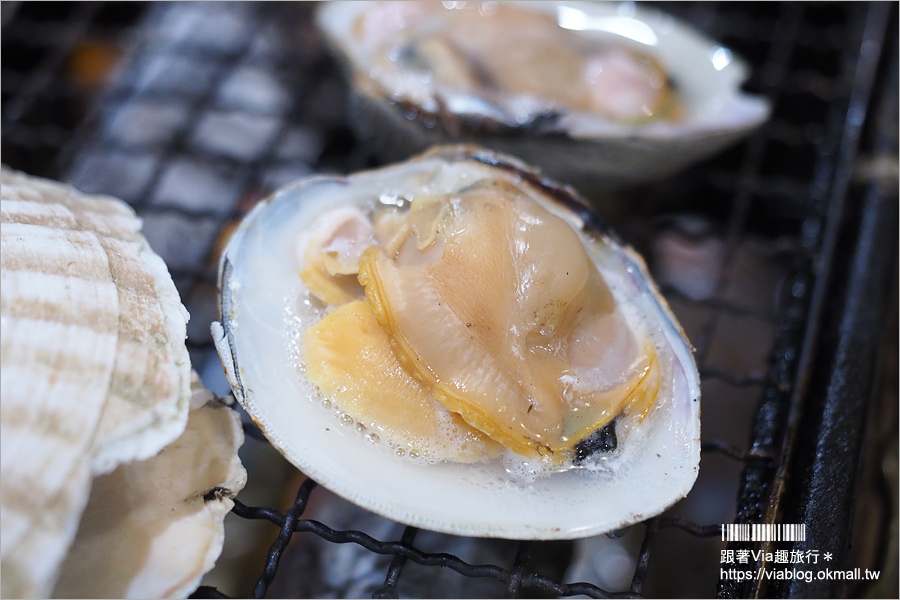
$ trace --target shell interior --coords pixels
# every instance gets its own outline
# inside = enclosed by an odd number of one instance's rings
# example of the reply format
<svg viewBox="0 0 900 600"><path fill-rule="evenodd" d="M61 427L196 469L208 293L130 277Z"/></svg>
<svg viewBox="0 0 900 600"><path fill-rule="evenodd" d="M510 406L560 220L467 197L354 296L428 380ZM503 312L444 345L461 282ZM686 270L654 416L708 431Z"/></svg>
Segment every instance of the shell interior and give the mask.
<svg viewBox="0 0 900 600"><path fill-rule="evenodd" d="M514 128L534 121L534 113L560 112L554 123L540 122L543 131L560 131L577 138L620 136L665 137L751 127L768 113L764 100L741 93L740 87L747 75L747 66L730 52L663 13L625 3L543 2L510 2L489 11L468 6L482 3L463 3L465 10L440 8L437 3L386 2L378 3L332 2L323 7L319 22L326 34L347 56L359 77L368 76L387 98L414 105L429 113L443 111L491 117ZM542 107L517 108L517 104L537 104L525 91L531 82L511 84L498 100L483 88L459 84L443 88L435 81L464 78L445 56L450 50L420 49L419 54L435 53L428 76L421 75L403 61L402 43L421 21L428 23L418 35L427 40L432 34L445 31L431 22L441 22L442 13L450 31L448 46L463 44L464 37L483 37L485 47L463 48L488 62L493 49L488 42L507 43L503 38L518 34L542 40L544 27L535 27L532 21L546 17L552 37L547 37L545 51L555 55L566 37L574 38L572 48L593 44L601 49L612 46L645 53L660 63L665 75L672 81L685 112L684 118L641 119L637 117L604 115L598 108L585 109L576 101L559 100L561 107L544 98ZM571 69L575 56L522 57L523 64L547 61L545 78ZM587 77L580 72L590 65L569 76L570 82L560 81L556 87L573 89ZM380 39L390 30L399 40L396 47ZM453 26L466 27L466 35L457 40L451 31ZM453 23L454 16L473 12L477 17ZM511 25L493 14L504 10L510 13ZM497 77L501 68L522 70L521 65L498 65ZM643 101L640 92L627 88L639 104ZM364 19L372 15L373 24L366 27ZM566 92L558 90L554 93L565 99ZM377 35L367 31L376 28L380 31ZM490 21L497 20L496 31ZM616 82L622 88L627 82Z"/></svg>
<svg viewBox="0 0 900 600"><path fill-rule="evenodd" d="M514 159L472 148L444 147L397 165L344 178L316 177L285 188L250 213L230 242L221 262L222 322L213 324L214 338L235 394L277 449L301 470L335 492L364 507L404 523L457 534L524 539L578 538L607 531L656 515L685 495L696 478L699 460L699 381L689 345L649 278L641 259L605 232L585 228L581 204L569 190L551 184ZM546 459L533 454L506 451L496 458L469 463L398 456L396 444L374 423L360 423L312 382L302 339L327 313L338 314L313 298L300 273L305 267L297 252L298 240L308 238L311 227L331 211L398 203L413 196L448 194L487 180L513 186L568 224L609 285L629 323L640 329L652 343L660 365L660 392L654 407L643 420L624 421L617 450L577 467L547 469Z"/></svg>
<svg viewBox="0 0 900 600"><path fill-rule="evenodd" d="M325 2L318 13L318 24L335 52L342 59L353 93L351 94L351 121L362 136L384 156L399 160L433 145L464 141L511 153L545 170L549 175L588 191L659 179L711 155L739 140L768 119L771 109L767 99L740 90L748 74L746 64L726 48L663 12L626 2L512 2L502 3L548 19L557 24L551 37L573 38L575 48L588 44L621 47L651 58L664 76L678 107L675 111L658 110L652 101L645 105L665 118L637 118L626 94L618 94L618 84L594 94L629 118L612 118L594 110L573 110L529 93L498 94L492 82L486 89L474 84L483 79L482 60L471 60L472 85L438 86L434 80L459 78L457 62L445 55L467 55L452 40L467 40L474 27L464 24L465 33L450 40L447 47L430 48L428 30L421 33L425 45L413 55L423 55L436 66L425 72L406 65L403 44L385 57L366 44L366 28L359 24L369 13L385 12L370 29L396 29L403 40L404 13L414 13L416 3ZM547 76L527 67L507 67L522 79L541 81L573 70L572 61L552 40L539 56L562 54L546 65ZM530 48L519 27L475 27L471 36L486 30L487 57L509 53L490 52L490 46L520 31L526 41L509 42L510 46ZM428 12L478 12L478 9L439 9L440 3L425 3ZM455 3L480 6L483 13L494 3ZM577 88L560 81L555 89Z"/></svg>

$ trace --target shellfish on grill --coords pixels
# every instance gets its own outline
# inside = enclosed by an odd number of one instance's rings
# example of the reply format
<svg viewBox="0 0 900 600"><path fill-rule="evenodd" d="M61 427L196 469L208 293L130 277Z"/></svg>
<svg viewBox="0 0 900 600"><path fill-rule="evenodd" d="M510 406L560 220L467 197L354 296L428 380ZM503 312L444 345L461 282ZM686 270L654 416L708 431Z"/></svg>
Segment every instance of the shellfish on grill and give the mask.
<svg viewBox="0 0 900 600"><path fill-rule="evenodd" d="M238 451L243 442L243 433L237 412L212 397L193 372L188 422L181 435L158 454L146 460L130 462L94 480L88 504L81 518L77 535L63 563L53 593L54 598L184 598L192 594L221 554L224 541L224 519L233 506L233 498L246 484L246 472L238 457Z"/></svg>
<svg viewBox="0 0 900 600"><path fill-rule="evenodd" d="M439 147L402 163L345 177L313 177L282 189L247 216L230 241L220 263L221 323L213 323L213 336L235 395L275 446L302 471L349 500L401 522L452 533L515 538L557 538L595 535L656 514L686 495L696 477L699 459L699 380L689 344L648 276L641 259L587 213L572 189L556 185L514 158L473 147Z"/></svg>
<svg viewBox="0 0 900 600"><path fill-rule="evenodd" d="M191 420L213 418L225 424L204 429L202 446L223 449L223 453L205 466L228 465L199 473L186 466L178 448L193 444L200 435L192 424L185 435L191 398L190 361L185 341L188 315L165 265L141 233L141 221L127 204L115 198L83 194L66 185L4 168L0 174L0 215L2 243L0 262L2 393L0 472L3 484L0 490L0 552L3 597L49 597L55 586L57 595L143 597L187 593L220 553L223 515L229 508L230 496L244 486L236 453L242 437L227 409L207 418L208 411L192 411ZM149 494L147 490L183 490L186 485L195 493L207 483L227 489L226 499L204 504L202 499ZM171 563L174 550L195 548L193 559ZM63 564L78 564L66 582L58 582ZM77 556L66 559L78 531ZM80 593L70 584L81 577Z"/></svg>
<svg viewBox="0 0 900 600"><path fill-rule="evenodd" d="M344 68L350 86L351 120L361 136L376 146L379 155L399 159L439 143L470 142L514 154L557 179L574 185L585 192L662 178L710 156L742 138L766 120L770 111L768 101L739 89L749 73L745 64L728 50L667 14L629 2L337 2L322 3L317 22Z"/></svg>

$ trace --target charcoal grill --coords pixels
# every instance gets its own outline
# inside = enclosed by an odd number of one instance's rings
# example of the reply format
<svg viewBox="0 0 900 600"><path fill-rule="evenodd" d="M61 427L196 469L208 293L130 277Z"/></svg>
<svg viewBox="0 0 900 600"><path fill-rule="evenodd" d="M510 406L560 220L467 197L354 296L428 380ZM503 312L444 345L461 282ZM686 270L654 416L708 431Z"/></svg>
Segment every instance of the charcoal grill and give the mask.
<svg viewBox="0 0 900 600"><path fill-rule="evenodd" d="M232 520L264 523L270 547L244 561L251 583L201 585L194 597L235 597L315 593L285 571L298 569L289 547L314 539L302 556L329 543L375 555L380 581L364 591L374 597L438 595L429 573L457 576L455 592L513 597L782 596L897 595L897 396L897 5L893 3L702 3L659 5L733 49L753 66L747 88L773 100L774 118L745 142L676 177L602 198L601 212L645 255L695 346L703 383L704 421L701 477L691 496L668 512L610 537L632 536L635 560L622 589L570 577L567 565L578 550L573 543L520 542L491 546L495 561L467 560L454 551L460 540L398 525L381 536L318 519L312 505L338 501L311 481L298 479L289 502L263 505L239 494ZM12 167L125 199L140 212L150 244L165 258L192 317L188 340L193 363L213 390L226 395L207 327L216 316L215 261L224 233L258 200L283 183L314 172L348 172L378 164L347 126L341 78L312 25L310 3L253 3L3 2L2 7L2 160ZM831 553L834 559L804 566L813 572L864 567L884 570L878 581L735 580L724 573L723 551L744 552L747 568L778 569L763 553L778 550ZM724 542L722 524L806 523L805 542ZM668 263L673 240L693 268L698 257L713 257L698 281ZM247 422L248 446L266 446L263 437ZM470 547L494 543L469 539Z"/></svg>

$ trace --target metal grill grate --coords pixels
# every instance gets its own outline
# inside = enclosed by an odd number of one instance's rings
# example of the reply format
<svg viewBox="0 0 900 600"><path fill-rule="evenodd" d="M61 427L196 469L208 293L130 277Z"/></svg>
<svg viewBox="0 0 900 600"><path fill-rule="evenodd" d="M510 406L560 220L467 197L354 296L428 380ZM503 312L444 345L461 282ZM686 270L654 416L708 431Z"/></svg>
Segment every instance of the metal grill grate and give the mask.
<svg viewBox="0 0 900 600"><path fill-rule="evenodd" d="M247 576L208 580L195 596L409 596L614 597L653 596L837 595L839 588L814 582L771 585L720 579L721 523L806 522L815 540L795 548L832 550L846 567L864 559L846 552L851 532L859 545L881 549L883 530L871 538L852 524L859 456L874 463L893 432L873 427L866 414L891 418L876 398L881 331L896 270L897 6L886 3L665 3L661 8L693 24L747 59L754 69L747 87L772 99L774 118L748 141L687 172L655 185L594 199L621 234L644 254L697 351L703 386L702 474L690 496L664 515L602 539L559 543L466 540L400 526L360 512L335 513L343 501L283 470L270 475L250 455L267 456L265 440L249 422L246 428L251 483L292 487L290 499L244 491L235 504L226 550L256 522L273 524L253 531L269 545L257 554L236 554ZM2 148L4 162L27 172L67 180L84 190L119 195L138 209L151 245L165 259L192 318L188 333L192 362L213 392L227 393L207 327L216 316L215 264L226 233L253 204L279 185L314 172L349 172L378 163L355 139L345 120L342 82L313 28L309 3L3 3ZM876 495L866 509L891 517L889 499ZM772 545L733 543L727 549L766 549ZM371 567L364 577L351 568L355 560ZM886 559L883 551L865 559L874 564Z"/></svg>

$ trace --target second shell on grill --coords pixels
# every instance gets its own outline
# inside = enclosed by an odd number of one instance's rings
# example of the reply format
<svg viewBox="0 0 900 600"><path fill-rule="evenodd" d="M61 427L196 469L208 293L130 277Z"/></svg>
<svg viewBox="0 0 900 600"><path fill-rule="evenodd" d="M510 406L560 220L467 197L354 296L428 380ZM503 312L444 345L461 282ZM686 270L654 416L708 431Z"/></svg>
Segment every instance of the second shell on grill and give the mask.
<svg viewBox="0 0 900 600"><path fill-rule="evenodd" d="M651 281L641 260L587 213L571 189L554 184L512 157L470 147L440 147L400 164L343 178L315 177L287 187L252 211L231 240L221 262L222 322L214 324L214 338L235 395L275 445L297 467L332 490L365 507L402 522L454 533L517 538L560 538L593 535L654 515L686 494L696 477L699 457L699 381L688 342Z"/></svg>
<svg viewBox="0 0 900 600"><path fill-rule="evenodd" d="M767 100L743 92L740 87L748 75L746 65L728 50L666 14L630 3L564 2L328 2L321 7L317 22L345 66L351 88L351 118L360 133L384 156L397 160L435 144L459 141L472 142L514 154L586 192L661 178L706 158L742 138L767 119L770 111Z"/></svg>
<svg viewBox="0 0 900 600"><path fill-rule="evenodd" d="M0 552L3 597L156 597L189 595L221 552L224 517L246 478L236 454L243 438L237 417L229 408L192 406L190 359L185 343L187 314L165 264L141 234L141 221L129 206L116 198L84 194L66 185L4 168L0 174L0 215L2 242L0 261L2 396L0 471ZM194 396L202 406L210 398L197 381Z"/></svg>
<svg viewBox="0 0 900 600"><path fill-rule="evenodd" d="M2 465L1 469L3 597L49 597L61 562L74 536L95 476L108 473L121 464L149 458L181 434L187 420L191 363L185 343L187 313L162 259L153 252L140 231L141 223L130 207L115 198L85 195L65 185L3 168L0 205L2 325Z"/></svg>

